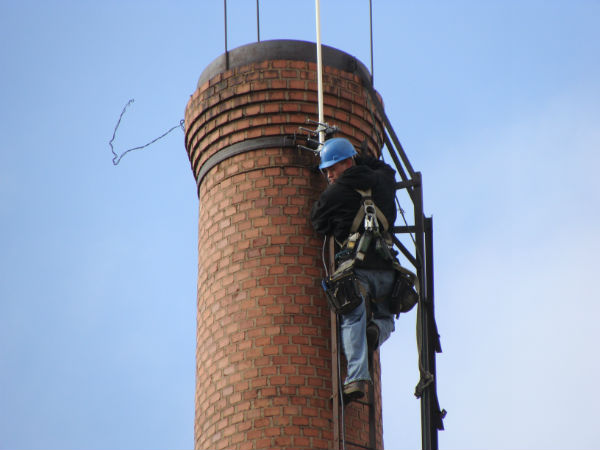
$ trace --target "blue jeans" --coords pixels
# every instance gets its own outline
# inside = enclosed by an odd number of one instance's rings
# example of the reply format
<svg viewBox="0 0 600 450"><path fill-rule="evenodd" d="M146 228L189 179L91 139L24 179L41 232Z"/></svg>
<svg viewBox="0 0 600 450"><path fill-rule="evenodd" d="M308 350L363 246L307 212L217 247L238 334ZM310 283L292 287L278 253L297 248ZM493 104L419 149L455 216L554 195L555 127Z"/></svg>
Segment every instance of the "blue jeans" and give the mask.
<svg viewBox="0 0 600 450"><path fill-rule="evenodd" d="M368 353L366 337L367 322L366 317L365 297L362 303L352 311L346 314L340 315L341 341L347 361L347 375L344 384L360 380L371 381L368 364ZM386 341L394 330L394 315L389 312L388 298L394 283L396 273L392 270L381 270L355 269L355 273L368 298L379 299L378 303L372 303L373 321L379 328L379 345Z"/></svg>

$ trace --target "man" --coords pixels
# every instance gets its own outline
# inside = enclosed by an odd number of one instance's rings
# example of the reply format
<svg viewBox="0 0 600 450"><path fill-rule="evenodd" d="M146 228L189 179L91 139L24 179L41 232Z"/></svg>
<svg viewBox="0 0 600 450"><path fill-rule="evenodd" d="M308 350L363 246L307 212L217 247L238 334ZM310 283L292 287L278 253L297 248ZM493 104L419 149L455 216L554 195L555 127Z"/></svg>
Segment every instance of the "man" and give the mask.
<svg viewBox="0 0 600 450"><path fill-rule="evenodd" d="M386 222L392 227L396 218L395 193L395 171L387 164L374 158L359 156L350 142L342 137L326 140L320 153L321 161L319 168L326 172L329 185L314 205L311 212L311 222L318 233L325 236L334 235L340 254L345 254L347 258L354 258L354 274L359 283L362 298L354 309L339 314L342 346L347 360L347 374L343 389L344 397L348 400L360 399L366 391L366 383L371 382L368 364L368 351L373 351L390 336L394 329L394 315L390 312L388 300L395 281L395 272L389 258L385 258L376 250L374 241L369 245L362 260L356 259L356 251L345 250L353 223L359 210L363 209L363 195L356 190L365 191L370 189L373 202L379 209L385 219L380 216L379 228ZM367 324L365 300L372 299L377 301L371 303L372 316ZM361 222L358 232L364 234L364 224Z"/></svg>

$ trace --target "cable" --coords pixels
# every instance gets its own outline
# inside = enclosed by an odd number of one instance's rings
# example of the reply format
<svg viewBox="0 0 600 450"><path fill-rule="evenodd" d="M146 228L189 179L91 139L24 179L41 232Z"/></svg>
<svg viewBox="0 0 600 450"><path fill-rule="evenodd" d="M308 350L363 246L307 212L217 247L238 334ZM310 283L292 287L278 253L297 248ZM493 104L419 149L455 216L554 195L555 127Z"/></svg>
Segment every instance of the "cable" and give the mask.
<svg viewBox="0 0 600 450"><path fill-rule="evenodd" d="M114 156L113 160L113 164L115 164L116 166L115 160L118 156L115 152L112 143L114 141L116 134L117 130L120 125L121 120L128 106L134 102L134 99L130 99L123 108L120 115L118 120L114 128L113 134L111 140L109 141L109 145Z"/></svg>
<svg viewBox="0 0 600 450"><path fill-rule="evenodd" d="M141 149L146 148L167 135L177 128L181 128L184 132L184 119L180 120L179 124L172 127L167 131L160 136L156 138L148 143L137 147L131 148L123 152L119 156L115 151L113 145L113 141L115 140L116 134L121 122L122 118L125 113L126 109L136 100L130 99L123 108L114 129L112 137L109 144L111 151L114 156L112 161L115 166L119 164L124 155L132 151Z"/></svg>
<svg viewBox="0 0 600 450"><path fill-rule="evenodd" d="M402 208L398 199L396 195L395 198L395 200L397 205L397 209L400 213L406 226L408 227L409 226L405 216L404 211ZM410 236L412 241L415 246L415 250L416 248L416 241L414 237L413 233L408 233Z"/></svg>

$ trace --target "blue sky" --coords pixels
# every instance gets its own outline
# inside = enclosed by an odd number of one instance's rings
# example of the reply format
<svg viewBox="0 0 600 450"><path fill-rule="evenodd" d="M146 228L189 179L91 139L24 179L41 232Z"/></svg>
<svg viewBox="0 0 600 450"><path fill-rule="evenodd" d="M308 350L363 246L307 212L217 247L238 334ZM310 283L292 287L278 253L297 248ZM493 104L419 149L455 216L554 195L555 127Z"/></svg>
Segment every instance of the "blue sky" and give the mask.
<svg viewBox="0 0 600 450"><path fill-rule="evenodd" d="M192 448L193 429L198 200L180 129L144 150L130 153L115 168L108 143L122 107L134 97L113 144L118 151L145 144L180 122L203 68L224 52L223 1L6 1L0 3L0 133L2 137L0 175L0 449L139 449ZM388 1L374 0L374 80L394 127L415 169L423 172L425 212L434 218L436 314L444 352L438 356L438 392L441 406L449 411L439 438L441 448L570 449L596 448L599 436L596 421L600 389L594 377L600 368L595 344L599 341L597 278L600 221L598 168L600 136L600 1ZM418 448L420 444L419 402L412 395L418 378L414 311L397 321L397 331L382 349L384 434L386 448ZM348 52L370 67L368 1L329 1L321 3L323 43ZM315 40L314 1L261 1L261 39ZM229 1L228 48L256 41L255 1Z"/></svg>

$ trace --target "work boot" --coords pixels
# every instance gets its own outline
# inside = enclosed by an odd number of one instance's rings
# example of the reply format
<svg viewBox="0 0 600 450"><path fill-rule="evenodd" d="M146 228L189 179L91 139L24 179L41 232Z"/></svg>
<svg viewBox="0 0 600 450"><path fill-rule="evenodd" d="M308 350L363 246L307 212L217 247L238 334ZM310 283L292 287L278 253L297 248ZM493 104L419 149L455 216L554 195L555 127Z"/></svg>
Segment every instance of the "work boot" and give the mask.
<svg viewBox="0 0 600 450"><path fill-rule="evenodd" d="M379 334L380 334L378 326L374 323L370 323L367 327L366 332L368 350L371 354L376 351L379 345Z"/></svg>
<svg viewBox="0 0 600 450"><path fill-rule="evenodd" d="M343 390L344 402L348 402L360 399L365 395L366 389L366 381L362 380L360 380L345 384Z"/></svg>

